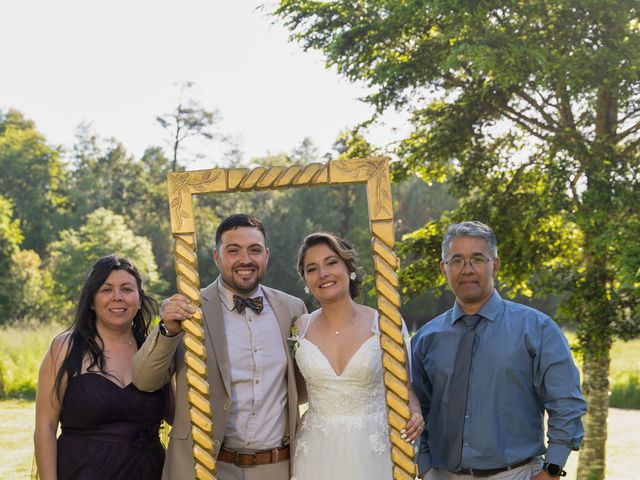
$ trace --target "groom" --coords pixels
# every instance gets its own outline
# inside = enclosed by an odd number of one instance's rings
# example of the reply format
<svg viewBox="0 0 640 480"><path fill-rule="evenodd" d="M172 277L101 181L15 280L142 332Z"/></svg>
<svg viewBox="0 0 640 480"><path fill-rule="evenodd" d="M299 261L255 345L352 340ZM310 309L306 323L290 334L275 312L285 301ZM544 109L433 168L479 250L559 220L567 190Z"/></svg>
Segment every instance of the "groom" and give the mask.
<svg viewBox="0 0 640 480"><path fill-rule="evenodd" d="M290 460L296 425L299 418L293 365L286 343L294 319L307 312L302 300L261 284L269 258L264 226L254 217L244 214L234 214L223 220L216 232L216 245L213 256L220 275L214 282L201 291L207 355L207 370L213 416L214 445L218 480L284 480L290 478ZM187 398L187 385L181 322L191 317L195 309L184 296L177 294L163 302L160 325L154 329L133 359L134 383L141 391L158 390L176 376L176 411L167 456L163 471L163 480L181 480L194 478L193 446Z"/></svg>

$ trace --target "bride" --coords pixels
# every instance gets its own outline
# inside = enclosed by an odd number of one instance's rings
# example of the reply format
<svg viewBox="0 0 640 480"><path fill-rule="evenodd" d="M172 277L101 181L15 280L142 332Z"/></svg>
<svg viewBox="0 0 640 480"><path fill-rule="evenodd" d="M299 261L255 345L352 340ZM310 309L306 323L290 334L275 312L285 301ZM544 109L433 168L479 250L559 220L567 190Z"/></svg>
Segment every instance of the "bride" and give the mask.
<svg viewBox="0 0 640 480"><path fill-rule="evenodd" d="M305 290L312 294L319 303L321 308L296 320L294 341L296 366L304 379L298 378L299 397L301 402L309 401L309 409L302 419L293 461L293 480L324 480L328 479L373 480L387 480L393 477L391 463L377 311L353 301L358 296L362 275L353 247L346 241L332 234L321 232L306 236L298 256L298 271L305 284ZM403 431L407 440L413 442L425 427L419 405L409 385L411 415Z"/></svg>

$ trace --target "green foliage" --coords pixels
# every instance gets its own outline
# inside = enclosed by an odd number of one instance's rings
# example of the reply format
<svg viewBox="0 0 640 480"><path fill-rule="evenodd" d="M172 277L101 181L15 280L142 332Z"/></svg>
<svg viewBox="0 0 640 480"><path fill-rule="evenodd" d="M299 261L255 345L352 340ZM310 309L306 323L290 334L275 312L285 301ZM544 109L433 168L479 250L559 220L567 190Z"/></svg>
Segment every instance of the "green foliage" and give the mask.
<svg viewBox="0 0 640 480"><path fill-rule="evenodd" d="M86 223L76 230L72 229L61 231L60 239L50 245L50 269L53 273L56 283L56 290L59 295L66 300L73 300L77 295L89 270L95 261L102 256L114 253L131 259L140 271L145 284L145 290L153 293L155 288L162 288L149 240L138 236L126 225L125 218L106 209L100 208L87 216Z"/></svg>
<svg viewBox="0 0 640 480"><path fill-rule="evenodd" d="M168 279L163 285L169 286L174 280L175 275L171 245L171 237L167 204L166 175L171 170L171 162L158 147L147 148L139 162L129 155L121 144L113 140L103 141L86 126L81 126L77 134L77 142L74 147L73 168L70 177L72 210L76 223L73 227L79 227L79 220L99 208L104 207L124 217L128 227L137 235L148 238L151 242L155 259L161 278Z"/></svg>
<svg viewBox="0 0 640 480"><path fill-rule="evenodd" d="M7 272L11 266L12 262L12 257L19 249L19 245L23 239L21 230L19 220L13 218L13 209L12 202L0 194L0 268L3 272ZM12 302L11 290L7 286L8 277L5 274L0 280L0 307L6 311Z"/></svg>
<svg viewBox="0 0 640 480"><path fill-rule="evenodd" d="M580 347L585 355L585 392L596 421L588 421L580 477L604 478L605 396L607 358L614 337L629 338L640 335L640 255L638 251L640 187L640 31L638 2L631 0L590 0L538 2L461 2L456 0L399 2L394 0L354 1L281 0L277 13L304 47L322 50L328 63L351 80L364 82L374 91L367 99L381 111L391 107L411 109L414 132L404 140L399 152L405 170L415 172L427 181L446 181L461 204L446 220L476 219L492 225L497 234L502 262L500 280L503 285L525 295L544 290L560 293L560 318L576 322ZM406 240L432 259L422 259L404 269L403 278L410 291L437 286L436 244L446 222L436 221Z"/></svg>
<svg viewBox="0 0 640 480"><path fill-rule="evenodd" d="M13 218L13 203L9 200L0 194L0 262L3 262L16 252L20 244L23 240L23 236L20 228L20 224L19 220Z"/></svg>
<svg viewBox="0 0 640 480"><path fill-rule="evenodd" d="M19 397L28 398L34 398L36 389L39 366L54 336L63 329L55 325L33 327L14 327L0 326L0 398L15 398Z"/></svg>
<svg viewBox="0 0 640 480"><path fill-rule="evenodd" d="M412 110L414 131L403 143L399 151L405 169L416 172L427 182L447 180L454 196L461 199L460 207L445 220L478 219L494 226L501 245L503 285L527 295L540 288L564 293L562 313L580 321L582 347L595 353L607 350L612 334L627 338L640 332L638 309L640 257L635 239L640 232L636 205L640 203L638 183L640 143L637 112L640 105L640 35L637 4L629 1L602 2L583 0L578 2L516 3L505 6L484 2L399 2L379 0L373 2L282 0L277 13L303 47L323 50L328 63L350 79L366 82L374 91L367 100L382 111L389 106ZM437 286L434 256L404 271L409 290ZM409 244L436 253L431 237L440 235L444 221L408 238Z"/></svg>
<svg viewBox="0 0 640 480"><path fill-rule="evenodd" d="M165 182L164 174L168 171L168 162L163 155L151 149L146 152L142 161L135 161L126 151L123 145L112 139L104 141L83 125L78 130L72 158L73 166L70 176L71 193L70 198L73 216L79 220L99 208L106 208L119 214L134 215L140 203L150 197L149 188L159 182Z"/></svg>
<svg viewBox="0 0 640 480"><path fill-rule="evenodd" d="M610 406L618 408L631 408L640 409L640 365L638 361L640 357L640 338L628 341L619 341L614 343L611 352L610 385L611 394L609 400Z"/></svg>
<svg viewBox="0 0 640 480"><path fill-rule="evenodd" d="M47 245L54 237L64 218L66 205L65 187L66 183L66 172L60 159L58 150L49 147L40 133L36 131L34 124L12 109L7 112L0 111L0 170L3 174L0 178L0 193L12 201L15 216L20 219L20 225L25 239L22 247L36 250L39 254L43 254Z"/></svg>
<svg viewBox="0 0 640 480"><path fill-rule="evenodd" d="M629 373L626 377L620 378L617 382L612 385L609 401L610 406L614 408L623 408L640 409L640 374Z"/></svg>
<svg viewBox="0 0 640 480"><path fill-rule="evenodd" d="M11 299L5 311L5 317L7 323L38 323L59 322L65 318L71 308L71 303L56 295L51 272L44 268L38 254L32 250L21 250L13 255L9 273L4 282L11 294Z"/></svg>

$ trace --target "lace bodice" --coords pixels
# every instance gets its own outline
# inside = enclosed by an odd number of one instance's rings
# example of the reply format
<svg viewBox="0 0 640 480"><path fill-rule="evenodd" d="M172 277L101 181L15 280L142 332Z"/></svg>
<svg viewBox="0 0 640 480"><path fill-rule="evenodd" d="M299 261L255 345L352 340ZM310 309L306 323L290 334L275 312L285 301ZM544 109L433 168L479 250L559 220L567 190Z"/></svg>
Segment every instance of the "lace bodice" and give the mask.
<svg viewBox="0 0 640 480"><path fill-rule="evenodd" d="M365 340L351 358L340 375L336 373L326 356L314 343L304 337L317 315L317 311L312 313L300 338L296 356L298 366L305 380L309 401L309 408L302 425L302 430L317 429L328 435L338 425L350 429L363 429L366 424L374 424L378 433L371 440L373 450L382 451L388 449L385 395L384 388L377 314L372 323L372 336Z"/></svg>
<svg viewBox="0 0 640 480"><path fill-rule="evenodd" d="M320 416L335 417L344 415L367 416L374 414L384 414L384 391L381 361L381 353L378 335L371 335L353 355L341 375L337 375L329 361L317 346L305 338L302 338L296 356L299 368L305 379L309 400L309 411Z"/></svg>

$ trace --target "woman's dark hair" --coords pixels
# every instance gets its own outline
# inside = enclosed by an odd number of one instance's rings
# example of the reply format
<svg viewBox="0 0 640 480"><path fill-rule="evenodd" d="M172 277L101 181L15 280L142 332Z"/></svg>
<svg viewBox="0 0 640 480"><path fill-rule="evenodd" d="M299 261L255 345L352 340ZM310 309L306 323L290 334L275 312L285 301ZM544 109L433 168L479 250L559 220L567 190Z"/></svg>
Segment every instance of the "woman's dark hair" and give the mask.
<svg viewBox="0 0 640 480"><path fill-rule="evenodd" d="M304 239L298 253L297 269L301 278L304 279L304 257L309 249L319 244L325 244L344 261L350 274L355 271L356 276L355 280L349 279L349 292L352 299L355 299L359 294L364 275L364 270L360 267L355 249L348 241L343 239L332 233L324 232L317 232L309 235Z"/></svg>
<svg viewBox="0 0 640 480"><path fill-rule="evenodd" d="M132 320L132 328L138 349L142 344L147 336L151 320L157 315L158 307L157 302L146 294L143 288L142 279L139 272L130 260L112 255L108 255L95 262L82 287L73 323L67 332L69 332L64 341L70 343L66 355L56 376L54 392L61 404L61 385L64 378L68 379L81 373L84 358L88 355L90 362L88 369L97 368L102 374L109 375L105 370L105 359L101 343L96 340L100 338L96 325L96 315L92 307L95 295L113 271L124 270L135 278L140 298L140 307Z"/></svg>

